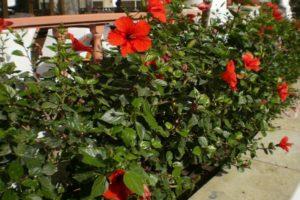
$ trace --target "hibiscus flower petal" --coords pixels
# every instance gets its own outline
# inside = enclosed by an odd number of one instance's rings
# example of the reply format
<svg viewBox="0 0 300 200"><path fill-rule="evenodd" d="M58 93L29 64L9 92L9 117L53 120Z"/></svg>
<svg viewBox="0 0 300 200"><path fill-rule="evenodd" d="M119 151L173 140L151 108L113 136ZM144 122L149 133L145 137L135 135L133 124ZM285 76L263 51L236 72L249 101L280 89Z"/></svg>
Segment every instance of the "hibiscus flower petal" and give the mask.
<svg viewBox="0 0 300 200"><path fill-rule="evenodd" d="M149 33L151 28L149 24L146 21L142 20L140 21L135 24L134 31L132 35L136 37L145 36L147 36Z"/></svg>
<svg viewBox="0 0 300 200"><path fill-rule="evenodd" d="M115 25L117 29L118 30L125 33L131 32L133 30L134 26L133 20L129 17L122 17L120 18L115 21Z"/></svg>
<svg viewBox="0 0 300 200"><path fill-rule="evenodd" d="M245 53L242 55L242 58L244 62L248 62L254 58L253 54L249 52Z"/></svg>
<svg viewBox="0 0 300 200"><path fill-rule="evenodd" d="M129 54L131 54L135 52L130 42L126 42L125 44L121 46L121 54L124 58L125 57Z"/></svg>
<svg viewBox="0 0 300 200"><path fill-rule="evenodd" d="M118 46L123 45L126 41L125 37L124 36L121 32L114 30L110 32L108 36L108 41L111 45Z"/></svg>
<svg viewBox="0 0 300 200"><path fill-rule="evenodd" d="M161 22L166 23L167 22L166 13L162 11L160 12L153 12L151 13L153 17L157 19Z"/></svg>
<svg viewBox="0 0 300 200"><path fill-rule="evenodd" d="M233 60L230 60L227 65L226 68L227 71L230 72L235 72L235 65Z"/></svg>
<svg viewBox="0 0 300 200"><path fill-rule="evenodd" d="M116 170L110 175L108 179L109 179L110 182L112 182L120 176L125 174L125 170L121 169L117 169L119 170Z"/></svg>
<svg viewBox="0 0 300 200"><path fill-rule="evenodd" d="M140 52L144 52L151 48L152 42L150 38L148 37L141 37L143 38L138 38L134 40L131 41L132 45L136 51Z"/></svg>
<svg viewBox="0 0 300 200"><path fill-rule="evenodd" d="M105 199L114 200L122 200L117 196L119 195L109 190L107 190L104 194L103 192L103 196Z"/></svg>
<svg viewBox="0 0 300 200"><path fill-rule="evenodd" d="M163 2L159 0L149 0L148 3L148 12L150 12L152 14L153 18L157 19L162 22L165 23L166 23L167 19L166 18L166 12Z"/></svg>

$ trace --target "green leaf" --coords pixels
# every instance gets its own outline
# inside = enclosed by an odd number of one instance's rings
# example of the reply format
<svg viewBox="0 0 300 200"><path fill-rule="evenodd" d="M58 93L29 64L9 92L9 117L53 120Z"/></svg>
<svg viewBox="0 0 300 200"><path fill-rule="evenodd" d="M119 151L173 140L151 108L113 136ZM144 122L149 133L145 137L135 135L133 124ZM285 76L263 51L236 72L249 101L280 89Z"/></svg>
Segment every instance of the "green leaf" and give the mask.
<svg viewBox="0 0 300 200"><path fill-rule="evenodd" d="M194 147L192 153L197 156L200 156L201 154L201 148L199 146L195 146L197 147Z"/></svg>
<svg viewBox="0 0 300 200"><path fill-rule="evenodd" d="M27 195L25 198L25 200L41 200L43 199L39 196L35 194L29 194L31 195Z"/></svg>
<svg viewBox="0 0 300 200"><path fill-rule="evenodd" d="M197 99L197 103L200 105L204 105L202 106L207 107L210 105L210 101L209 97L205 94L200 94Z"/></svg>
<svg viewBox="0 0 300 200"><path fill-rule="evenodd" d="M105 113L101 118L101 120L107 122L107 123L115 125L120 124L125 120L125 113L114 111L116 110L112 109L106 112Z"/></svg>
<svg viewBox="0 0 300 200"><path fill-rule="evenodd" d="M18 193L16 193L12 190L8 190L4 192L2 196L1 200L19 200L19 198L17 194Z"/></svg>
<svg viewBox="0 0 300 200"><path fill-rule="evenodd" d="M207 137L202 136L198 138L198 141L202 148L203 147L207 147L208 146L208 142L206 138Z"/></svg>
<svg viewBox="0 0 300 200"><path fill-rule="evenodd" d="M85 83L84 79L78 76L74 76L75 81L79 84L84 85Z"/></svg>
<svg viewBox="0 0 300 200"><path fill-rule="evenodd" d="M41 185L41 189L42 193L44 196L45 197L51 199L55 199L57 196L55 190L55 186L51 183L51 179L49 177L39 176L38 179Z"/></svg>
<svg viewBox="0 0 300 200"><path fill-rule="evenodd" d="M12 152L10 146L8 144L4 144L0 146L0 156L4 156L10 154Z"/></svg>
<svg viewBox="0 0 300 200"><path fill-rule="evenodd" d="M98 148L92 147L87 147L85 148L80 148L79 153L83 156L82 161L82 162L92 166L98 167L102 167L106 165L105 164L101 158L102 150Z"/></svg>
<svg viewBox="0 0 300 200"><path fill-rule="evenodd" d="M14 161L10 163L8 167L8 173L11 179L15 180L16 181L20 179L23 175L24 174L24 170L21 164L17 161Z"/></svg>
<svg viewBox="0 0 300 200"><path fill-rule="evenodd" d="M151 141L152 146L157 149L162 148L163 147L160 140L159 139L159 138L154 139L156 138L152 138Z"/></svg>
<svg viewBox="0 0 300 200"><path fill-rule="evenodd" d="M143 103L143 99L141 98L135 98L132 102L131 104L136 108L139 109Z"/></svg>
<svg viewBox="0 0 300 200"><path fill-rule="evenodd" d="M189 48L193 48L197 42L197 41L198 40L194 39L190 41L189 42L187 46Z"/></svg>
<svg viewBox="0 0 300 200"><path fill-rule="evenodd" d="M8 97L13 98L16 94L15 88L14 90L11 86L7 85L0 85L1 86L0 89L1 90L5 91Z"/></svg>
<svg viewBox="0 0 300 200"><path fill-rule="evenodd" d="M164 137L168 137L169 135L169 133L165 131L164 130L161 126L159 126L156 120L152 114L149 103L146 101L144 101L143 106L143 111L144 115L143 116L146 121L152 130L154 130L158 132Z"/></svg>
<svg viewBox="0 0 300 200"><path fill-rule="evenodd" d="M121 137L126 146L133 147L131 146L135 146L136 142L136 133L134 129L130 128L125 128L122 132Z"/></svg>
<svg viewBox="0 0 300 200"><path fill-rule="evenodd" d="M24 56L24 53L22 51L18 50L14 50L12 53L12 55L19 56Z"/></svg>
<svg viewBox="0 0 300 200"><path fill-rule="evenodd" d="M159 85L158 86L166 87L168 85L166 81L159 79L154 79L156 80L152 80L151 82L153 86Z"/></svg>
<svg viewBox="0 0 300 200"><path fill-rule="evenodd" d="M73 177L76 181L81 182L85 181L93 177L94 177L95 173L93 172L87 172L83 173L75 174Z"/></svg>
<svg viewBox="0 0 300 200"><path fill-rule="evenodd" d="M105 192L107 183L106 178L105 176L99 175L94 182L91 190L90 198L93 198L101 196L104 192Z"/></svg>
<svg viewBox="0 0 300 200"><path fill-rule="evenodd" d="M51 102L45 102L42 104L42 108L45 109L55 109L59 106Z"/></svg>
<svg viewBox="0 0 300 200"><path fill-rule="evenodd" d="M89 85L94 85L98 83L100 81L97 79L90 79L86 81L86 84Z"/></svg>
<svg viewBox="0 0 300 200"><path fill-rule="evenodd" d="M189 131L187 130L182 130L178 132L180 136L181 135L183 137L187 137L189 135Z"/></svg>
<svg viewBox="0 0 300 200"><path fill-rule="evenodd" d="M0 178L0 192L3 192L5 189L5 184Z"/></svg>
<svg viewBox="0 0 300 200"><path fill-rule="evenodd" d="M39 183L36 179L32 179L28 178L23 181L22 182L22 186L24 186L32 189L33 190L34 190L39 187Z"/></svg>
<svg viewBox="0 0 300 200"><path fill-rule="evenodd" d="M124 182L127 187L133 192L139 195L140 196L142 196L144 192L144 185L145 183L142 175L133 171L127 171L124 176Z"/></svg>
<svg viewBox="0 0 300 200"><path fill-rule="evenodd" d="M172 164L173 158L173 153L171 151L167 151L166 156L167 161L169 166L173 165Z"/></svg>
<svg viewBox="0 0 300 200"><path fill-rule="evenodd" d="M173 125L169 122L166 122L165 125L165 127L169 130L173 129Z"/></svg>
<svg viewBox="0 0 300 200"><path fill-rule="evenodd" d="M172 176L175 177L179 177L181 175L183 168L182 163L178 162L174 162L173 165L174 169L173 167Z"/></svg>
<svg viewBox="0 0 300 200"><path fill-rule="evenodd" d="M137 134L141 141L142 140L143 140L146 133L145 127L140 123L136 121L135 123L135 127Z"/></svg>
<svg viewBox="0 0 300 200"><path fill-rule="evenodd" d="M188 123L188 129L192 129L191 128L198 124L198 119L197 115L193 114L190 119Z"/></svg>
<svg viewBox="0 0 300 200"><path fill-rule="evenodd" d="M50 176L56 173L57 171L57 170L56 166L50 163L47 164L43 167L42 172L43 173L49 176Z"/></svg>

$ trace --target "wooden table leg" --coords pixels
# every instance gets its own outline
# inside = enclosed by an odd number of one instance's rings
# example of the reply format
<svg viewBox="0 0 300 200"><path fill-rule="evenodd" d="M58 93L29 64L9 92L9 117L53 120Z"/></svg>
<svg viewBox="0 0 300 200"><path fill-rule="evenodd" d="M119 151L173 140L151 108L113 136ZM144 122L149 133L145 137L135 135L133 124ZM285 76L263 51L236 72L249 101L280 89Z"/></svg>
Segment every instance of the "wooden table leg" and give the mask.
<svg viewBox="0 0 300 200"><path fill-rule="evenodd" d="M95 62L98 62L102 60L103 58L103 54L101 40L102 35L104 30L104 26L93 26L90 28L92 35L93 33L93 58Z"/></svg>

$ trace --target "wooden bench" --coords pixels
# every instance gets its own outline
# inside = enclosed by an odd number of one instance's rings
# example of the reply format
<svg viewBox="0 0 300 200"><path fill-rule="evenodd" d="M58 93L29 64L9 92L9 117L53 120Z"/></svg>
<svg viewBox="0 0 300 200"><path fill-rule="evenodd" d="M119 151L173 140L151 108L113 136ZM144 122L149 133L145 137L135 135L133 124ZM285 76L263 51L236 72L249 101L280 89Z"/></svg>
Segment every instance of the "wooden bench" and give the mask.
<svg viewBox="0 0 300 200"><path fill-rule="evenodd" d="M92 14L70 15L65 15L47 16L37 17L15 18L11 18L7 20L14 22L11 28L16 29L33 28L37 28L38 30L43 29L54 29L55 37L60 38L57 29L62 26L67 28L70 27L86 27L90 28L90 30L93 36L93 49L94 47L93 57L95 61L99 61L103 58L101 41L101 37L103 33L104 26L109 23L113 23L117 19L121 17L127 15L124 13L103 13L99 14ZM145 15L145 13L129 13L135 19L139 19Z"/></svg>

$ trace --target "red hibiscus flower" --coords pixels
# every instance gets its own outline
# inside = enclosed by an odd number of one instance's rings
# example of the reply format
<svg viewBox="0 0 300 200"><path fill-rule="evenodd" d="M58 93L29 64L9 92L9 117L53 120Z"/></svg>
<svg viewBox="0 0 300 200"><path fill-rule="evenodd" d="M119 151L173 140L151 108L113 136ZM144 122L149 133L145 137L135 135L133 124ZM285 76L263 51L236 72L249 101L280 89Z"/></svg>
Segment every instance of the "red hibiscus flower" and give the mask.
<svg viewBox="0 0 300 200"><path fill-rule="evenodd" d="M173 1L171 0L165 0L163 1L167 4L169 4Z"/></svg>
<svg viewBox="0 0 300 200"><path fill-rule="evenodd" d="M278 7L278 5L274 3L270 2L265 3L266 6L273 9L275 8L276 10Z"/></svg>
<svg viewBox="0 0 300 200"><path fill-rule="evenodd" d="M203 12L208 12L206 11L210 10L211 6L211 3L203 2L201 3L197 6L199 10L201 10Z"/></svg>
<svg viewBox="0 0 300 200"><path fill-rule="evenodd" d="M140 197L140 200L151 200L151 193L149 189L145 184L144 187L144 193L142 197Z"/></svg>
<svg viewBox="0 0 300 200"><path fill-rule="evenodd" d="M107 191L104 192L103 196L105 199L112 200L127 200L130 195L135 194L127 188L123 181L123 179L125 172L125 171L120 169L115 171L108 177L110 183L108 188ZM142 197L140 197L140 200L151 200L151 193L149 189L145 184L144 187L144 193Z"/></svg>
<svg viewBox="0 0 300 200"><path fill-rule="evenodd" d="M248 52L242 55L242 59L244 63L246 69L248 70L252 70L256 72L257 72L261 69L260 66L260 62L259 58L255 58L252 53Z"/></svg>
<svg viewBox="0 0 300 200"><path fill-rule="evenodd" d="M194 20L196 16L195 14L187 14L187 16L190 22L194 22Z"/></svg>
<svg viewBox="0 0 300 200"><path fill-rule="evenodd" d="M167 21L166 14L166 10L164 6L164 2L160 0L149 0L148 2L148 6L147 8L148 12L152 14L153 18L154 18L158 20L163 23L166 23Z"/></svg>
<svg viewBox="0 0 300 200"><path fill-rule="evenodd" d="M222 73L222 75L221 76L224 81L227 82L227 83L233 91L236 91L237 89L237 75L235 71L235 65L233 60L231 60L227 63L226 70L226 71Z"/></svg>
<svg viewBox="0 0 300 200"><path fill-rule="evenodd" d="M272 9L272 13L275 20L280 21L284 18L283 17L278 5L274 3L270 2L266 3L266 6Z"/></svg>
<svg viewBox="0 0 300 200"><path fill-rule="evenodd" d="M2 31L3 30L12 25L13 23L14 22L4 20L3 18L0 18L0 34Z"/></svg>
<svg viewBox="0 0 300 200"><path fill-rule="evenodd" d="M150 26L146 21L142 20L141 20L136 23L134 23L132 19L129 17L122 17L115 21L115 24L116 28L109 33L108 38L108 42L113 45L118 46L120 46L122 56L126 58L127 54L131 54L137 52L144 52L151 48L152 42L148 35L150 31L151 27Z"/></svg>
<svg viewBox="0 0 300 200"><path fill-rule="evenodd" d="M277 86L277 88L278 94L282 102L285 102L289 94L288 91L288 84L285 82L282 83Z"/></svg>
<svg viewBox="0 0 300 200"><path fill-rule="evenodd" d="M283 18L281 11L278 9L273 9L273 16L276 21L281 21Z"/></svg>
<svg viewBox="0 0 300 200"><path fill-rule="evenodd" d="M289 148L294 144L288 142L289 138L286 136L282 138L280 142L277 146L278 146L287 152L289 152Z"/></svg>
<svg viewBox="0 0 300 200"><path fill-rule="evenodd" d="M85 51L91 53L93 52L91 51L93 51L91 47L84 45L82 42L75 38L73 34L69 33L68 34L68 35L70 39L72 42L72 49L75 51Z"/></svg>

